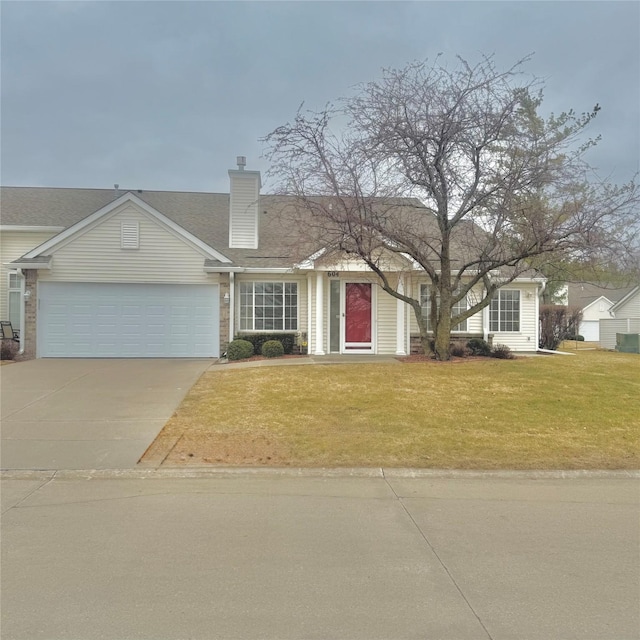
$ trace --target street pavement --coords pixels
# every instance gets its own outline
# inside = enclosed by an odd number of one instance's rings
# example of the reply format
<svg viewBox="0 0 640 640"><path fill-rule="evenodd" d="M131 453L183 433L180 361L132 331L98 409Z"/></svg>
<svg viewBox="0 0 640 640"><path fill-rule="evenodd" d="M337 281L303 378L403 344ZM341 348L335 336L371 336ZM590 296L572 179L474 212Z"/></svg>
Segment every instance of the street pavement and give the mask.
<svg viewBox="0 0 640 640"><path fill-rule="evenodd" d="M4 472L2 479L2 640L65 639L274 639L359 639L630 640L640 638L639 474L476 474L390 470L175 470Z"/></svg>

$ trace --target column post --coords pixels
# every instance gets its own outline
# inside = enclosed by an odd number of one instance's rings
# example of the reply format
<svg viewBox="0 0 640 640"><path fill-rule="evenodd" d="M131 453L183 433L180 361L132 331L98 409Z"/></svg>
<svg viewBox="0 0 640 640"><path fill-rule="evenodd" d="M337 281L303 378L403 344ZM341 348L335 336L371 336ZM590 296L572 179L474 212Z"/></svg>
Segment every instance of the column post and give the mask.
<svg viewBox="0 0 640 640"><path fill-rule="evenodd" d="M405 318L405 311L406 309L405 304L402 300L398 299L396 300L397 310L396 335L396 355L400 355L402 356L406 355L406 349L405 345L406 343L404 334L406 325ZM404 295L404 276L399 274L398 279L397 292Z"/></svg>
<svg viewBox="0 0 640 640"><path fill-rule="evenodd" d="M315 344L314 355L325 355L323 341L324 327L323 318L324 320L323 297L324 272L318 271L316 274L316 288L315 339Z"/></svg>

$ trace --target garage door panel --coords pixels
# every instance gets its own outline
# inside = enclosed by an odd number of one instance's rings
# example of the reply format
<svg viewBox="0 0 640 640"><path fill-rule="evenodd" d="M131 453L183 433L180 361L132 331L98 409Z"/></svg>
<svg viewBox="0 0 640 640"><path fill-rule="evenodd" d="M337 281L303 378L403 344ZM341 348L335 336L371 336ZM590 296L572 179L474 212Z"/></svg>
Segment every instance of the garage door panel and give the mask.
<svg viewBox="0 0 640 640"><path fill-rule="evenodd" d="M586 341L599 341L599 321L583 321L580 325L579 331Z"/></svg>
<svg viewBox="0 0 640 640"><path fill-rule="evenodd" d="M38 356L43 357L215 357L219 355L218 328L219 324L218 285L165 285L78 283L39 283Z"/></svg>

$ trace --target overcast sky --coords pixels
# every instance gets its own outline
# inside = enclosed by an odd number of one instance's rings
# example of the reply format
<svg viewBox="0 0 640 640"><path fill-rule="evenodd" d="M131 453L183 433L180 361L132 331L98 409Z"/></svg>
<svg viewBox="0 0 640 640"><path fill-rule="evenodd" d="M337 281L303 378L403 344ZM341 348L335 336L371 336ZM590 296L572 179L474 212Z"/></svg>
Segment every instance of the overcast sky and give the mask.
<svg viewBox="0 0 640 640"><path fill-rule="evenodd" d="M603 140L589 155L590 162L616 182L628 181L640 168L640 2L625 2L1 2L1 178L4 185L82 187L173 190L228 191L227 169L234 168L236 155L247 155L247 169L267 170L260 138L292 118L302 100L310 108L322 108L327 102L350 94L355 84L379 78L382 67L399 67L443 53L448 59L460 54L473 63L482 54L494 54L499 67L506 67L533 51L535 56L525 69L546 80L544 110L559 112L570 107L581 113L600 103L602 110L588 131Z"/></svg>

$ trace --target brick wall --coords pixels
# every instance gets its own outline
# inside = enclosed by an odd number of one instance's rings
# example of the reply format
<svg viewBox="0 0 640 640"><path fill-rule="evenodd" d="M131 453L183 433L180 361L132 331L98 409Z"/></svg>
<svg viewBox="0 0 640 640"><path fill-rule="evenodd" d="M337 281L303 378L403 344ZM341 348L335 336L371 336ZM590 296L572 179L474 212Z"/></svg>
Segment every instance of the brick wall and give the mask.
<svg viewBox="0 0 640 640"><path fill-rule="evenodd" d="M465 333L463 334L451 334L451 344L460 344L465 345L471 338L483 338L482 334ZM419 334L411 334L410 339L410 354L422 354L422 347ZM489 342L491 345L491 334Z"/></svg>
<svg viewBox="0 0 640 640"><path fill-rule="evenodd" d="M220 324L219 329L220 351L220 355L226 352L229 342L230 305L229 300L225 301L225 293L228 297L230 294L230 287L229 274L221 274L219 282L219 293L220 295L219 304Z"/></svg>
<svg viewBox="0 0 640 640"><path fill-rule="evenodd" d="M38 301L37 288L37 281L38 271L34 269L24 270L25 278L25 291L32 291L29 299L25 301L25 335L21 337L24 353L22 357L25 359L34 359L36 356L37 334L37 305Z"/></svg>

